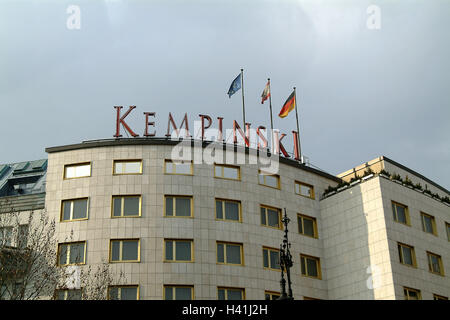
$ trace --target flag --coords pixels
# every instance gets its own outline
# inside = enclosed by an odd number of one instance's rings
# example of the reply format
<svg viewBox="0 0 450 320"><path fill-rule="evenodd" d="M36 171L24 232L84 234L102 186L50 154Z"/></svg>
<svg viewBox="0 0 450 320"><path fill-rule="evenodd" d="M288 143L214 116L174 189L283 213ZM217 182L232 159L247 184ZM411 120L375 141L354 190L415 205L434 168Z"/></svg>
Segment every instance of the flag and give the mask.
<svg viewBox="0 0 450 320"><path fill-rule="evenodd" d="M263 102L268 99L270 95L270 81L268 81L263 91L261 97L262 99L261 104L265 103Z"/></svg>
<svg viewBox="0 0 450 320"><path fill-rule="evenodd" d="M241 89L241 72L233 81L228 91L229 98L231 98L232 95L240 89Z"/></svg>
<svg viewBox="0 0 450 320"><path fill-rule="evenodd" d="M279 114L279 117L283 118L287 116L289 112L293 110L295 107L295 91L293 91L284 104Z"/></svg>

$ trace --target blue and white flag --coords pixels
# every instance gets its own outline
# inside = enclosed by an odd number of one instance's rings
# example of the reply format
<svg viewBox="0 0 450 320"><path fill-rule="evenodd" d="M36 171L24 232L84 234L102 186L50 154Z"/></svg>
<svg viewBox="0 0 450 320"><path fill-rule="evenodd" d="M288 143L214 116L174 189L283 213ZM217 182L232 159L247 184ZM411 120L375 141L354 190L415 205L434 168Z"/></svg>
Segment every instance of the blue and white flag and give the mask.
<svg viewBox="0 0 450 320"><path fill-rule="evenodd" d="M241 89L241 72L233 81L228 91L229 98L231 98L232 95L240 89Z"/></svg>

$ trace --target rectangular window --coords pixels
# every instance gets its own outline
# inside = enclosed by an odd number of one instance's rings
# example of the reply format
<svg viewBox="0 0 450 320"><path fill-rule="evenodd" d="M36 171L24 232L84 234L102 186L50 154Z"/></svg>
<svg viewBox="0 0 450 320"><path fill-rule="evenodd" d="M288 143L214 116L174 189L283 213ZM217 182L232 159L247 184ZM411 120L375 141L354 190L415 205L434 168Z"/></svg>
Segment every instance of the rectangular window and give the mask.
<svg viewBox="0 0 450 320"><path fill-rule="evenodd" d="M140 239L119 239L117 240L110 240L110 262L140 262Z"/></svg>
<svg viewBox="0 0 450 320"><path fill-rule="evenodd" d="M421 216L422 224L423 231L437 236L436 228L435 219L434 217L425 213L421 212Z"/></svg>
<svg viewBox="0 0 450 320"><path fill-rule="evenodd" d="M117 217L137 217L141 216L142 201L142 197L139 195L128 195L124 196L112 196L112 217L116 218Z"/></svg>
<svg viewBox="0 0 450 320"><path fill-rule="evenodd" d="M446 229L447 233L448 241L450 241L450 223L447 223L446 221Z"/></svg>
<svg viewBox="0 0 450 320"><path fill-rule="evenodd" d="M17 247L23 249L27 247L28 241L28 235L29 229L28 224L23 224L25 225L19 225L17 237Z"/></svg>
<svg viewBox="0 0 450 320"><path fill-rule="evenodd" d="M221 264L244 265L243 252L243 244L237 243L217 242L217 263Z"/></svg>
<svg viewBox="0 0 450 320"><path fill-rule="evenodd" d="M165 255L165 262L194 262L194 257L193 240L183 240L165 239L164 241L165 249L164 247Z"/></svg>
<svg viewBox="0 0 450 320"><path fill-rule="evenodd" d="M443 267L442 260L441 256L438 255L430 252L427 252L428 263L429 269L430 272L444 276L444 271Z"/></svg>
<svg viewBox="0 0 450 320"><path fill-rule="evenodd" d="M0 230L0 246L12 246L13 231L13 227L1 227Z"/></svg>
<svg viewBox="0 0 450 320"><path fill-rule="evenodd" d="M81 289L60 289L55 291L55 299L58 300L81 300L82 298L82 294Z"/></svg>
<svg viewBox="0 0 450 320"><path fill-rule="evenodd" d="M229 179L236 180L240 180L241 178L240 171L240 167L236 166L219 164L215 164L214 167L214 177L219 178Z"/></svg>
<svg viewBox="0 0 450 320"><path fill-rule="evenodd" d="M321 279L321 277L320 258L304 255L300 255L301 265L301 272L303 276Z"/></svg>
<svg viewBox="0 0 450 320"><path fill-rule="evenodd" d="M192 196L173 196L165 195L165 217L193 217L193 200Z"/></svg>
<svg viewBox="0 0 450 320"><path fill-rule="evenodd" d="M408 207L402 204L392 201L392 205L393 215L394 221L407 225L410 225L409 218Z"/></svg>
<svg viewBox="0 0 450 320"><path fill-rule="evenodd" d="M68 265L72 265L85 264L86 250L86 242L75 242L71 243L63 243L58 245L58 265L63 266Z"/></svg>
<svg viewBox="0 0 450 320"><path fill-rule="evenodd" d="M295 182L295 193L297 194L308 198L315 199L314 188L313 186L302 182L296 181Z"/></svg>
<svg viewBox="0 0 450 320"><path fill-rule="evenodd" d="M219 287L218 288L218 300L245 300L245 289L241 288L240 288Z"/></svg>
<svg viewBox="0 0 450 320"><path fill-rule="evenodd" d="M277 270L281 270L280 263L280 254L279 249L275 249L266 247L263 247L263 267L268 269Z"/></svg>
<svg viewBox="0 0 450 320"><path fill-rule="evenodd" d="M405 300L419 300L421 299L421 295L420 290L404 287L404 296Z"/></svg>
<svg viewBox="0 0 450 320"><path fill-rule="evenodd" d="M262 185L278 189L280 189L280 177L279 175L267 173L261 170L259 170L258 175L258 182L261 186Z"/></svg>
<svg viewBox="0 0 450 320"><path fill-rule="evenodd" d="M77 199L73 199L63 200L61 206L61 212L60 221L64 222L66 221L70 221L83 220L88 218L88 198L81 198Z"/></svg>
<svg viewBox="0 0 450 320"><path fill-rule="evenodd" d="M111 300L139 300L139 286L135 285L128 285L124 286L110 286L108 289L108 299Z"/></svg>
<svg viewBox="0 0 450 320"><path fill-rule="evenodd" d="M433 294L433 300L448 300L448 297L443 296L435 294Z"/></svg>
<svg viewBox="0 0 450 320"><path fill-rule="evenodd" d="M142 160L114 160L113 163L113 175L125 175L142 174Z"/></svg>
<svg viewBox="0 0 450 320"><path fill-rule="evenodd" d="M266 289L265 294L265 300L276 300L281 296L279 292L267 291Z"/></svg>
<svg viewBox="0 0 450 320"><path fill-rule="evenodd" d="M165 173L168 174L190 175L193 175L193 166L191 161L179 161L165 160Z"/></svg>
<svg viewBox="0 0 450 320"><path fill-rule="evenodd" d="M164 285L164 295L163 299L166 300L194 300L194 286L190 285Z"/></svg>
<svg viewBox="0 0 450 320"><path fill-rule="evenodd" d="M260 208L261 220L261 224L264 226L271 227L279 229L281 229L281 209L261 205Z"/></svg>
<svg viewBox="0 0 450 320"><path fill-rule="evenodd" d="M241 214L241 203L240 201L220 199L216 199L216 219L219 220L235 221L240 222L242 221Z"/></svg>
<svg viewBox="0 0 450 320"><path fill-rule="evenodd" d="M398 247L399 257L400 263L414 267L416 267L416 261L414 247L405 244L399 243L398 242Z"/></svg>
<svg viewBox="0 0 450 320"><path fill-rule="evenodd" d="M300 214L298 214L298 229L300 234L311 237L316 238L318 238L317 222L315 218L308 216Z"/></svg>
<svg viewBox="0 0 450 320"><path fill-rule="evenodd" d="M90 177L91 175L91 164L90 162L86 162L84 163L72 164L64 166L64 179L69 179L85 177Z"/></svg>

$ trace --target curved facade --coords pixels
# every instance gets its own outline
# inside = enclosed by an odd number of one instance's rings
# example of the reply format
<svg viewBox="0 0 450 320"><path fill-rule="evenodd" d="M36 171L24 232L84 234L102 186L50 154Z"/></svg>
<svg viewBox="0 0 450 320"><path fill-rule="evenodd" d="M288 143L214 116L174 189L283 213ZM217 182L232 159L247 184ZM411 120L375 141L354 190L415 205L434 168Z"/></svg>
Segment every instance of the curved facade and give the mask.
<svg viewBox="0 0 450 320"><path fill-rule="evenodd" d="M238 297L249 299L265 299L267 293L280 293L280 275L275 258L284 233L277 217L285 207L291 221L289 225L294 265L291 270L294 297L327 298L326 272L324 267L321 222L318 197L329 184L336 184L337 178L310 168L305 168L294 161L286 160L279 164L279 176L261 177L258 166L250 163L246 154L246 163L221 169L221 165L193 164L190 172L181 167L178 174L171 163L167 164L175 143L168 140L146 139L144 144L132 139L122 139L112 141L85 143L78 145L47 149L48 158L46 205L48 212L58 221L57 230L61 249L82 250L76 244L84 243L85 256L80 264L93 265L106 261L111 263L113 270L125 272L127 285L138 286L139 299L164 299L172 287L187 288L195 299L210 299ZM121 174L123 160L140 162L142 166L130 164L132 174ZM301 275L301 258L309 269L306 275ZM132 196L128 205L129 213L124 212L126 196ZM69 253L62 264L71 264ZM138 257L134 256L134 245L138 248ZM123 257L129 249L131 258ZM85 217L82 212L85 205L87 210ZM304 230L299 233L299 222ZM179 295L187 293L181 289Z"/></svg>

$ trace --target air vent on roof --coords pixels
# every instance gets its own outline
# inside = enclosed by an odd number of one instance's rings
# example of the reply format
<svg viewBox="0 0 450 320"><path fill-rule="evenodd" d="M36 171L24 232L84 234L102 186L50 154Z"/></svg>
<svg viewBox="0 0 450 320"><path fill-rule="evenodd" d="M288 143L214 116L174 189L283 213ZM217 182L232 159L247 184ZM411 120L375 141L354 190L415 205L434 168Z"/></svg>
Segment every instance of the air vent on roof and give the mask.
<svg viewBox="0 0 450 320"><path fill-rule="evenodd" d="M0 178L4 175L6 171L10 168L9 165L0 165Z"/></svg>
<svg viewBox="0 0 450 320"><path fill-rule="evenodd" d="M28 167L29 163L30 162L23 162L18 164L17 164L14 170L14 172L21 172L23 171Z"/></svg>
<svg viewBox="0 0 450 320"><path fill-rule="evenodd" d="M42 170L45 166L47 162L47 160L45 159L41 160L38 160L31 162L31 168L34 170Z"/></svg>

